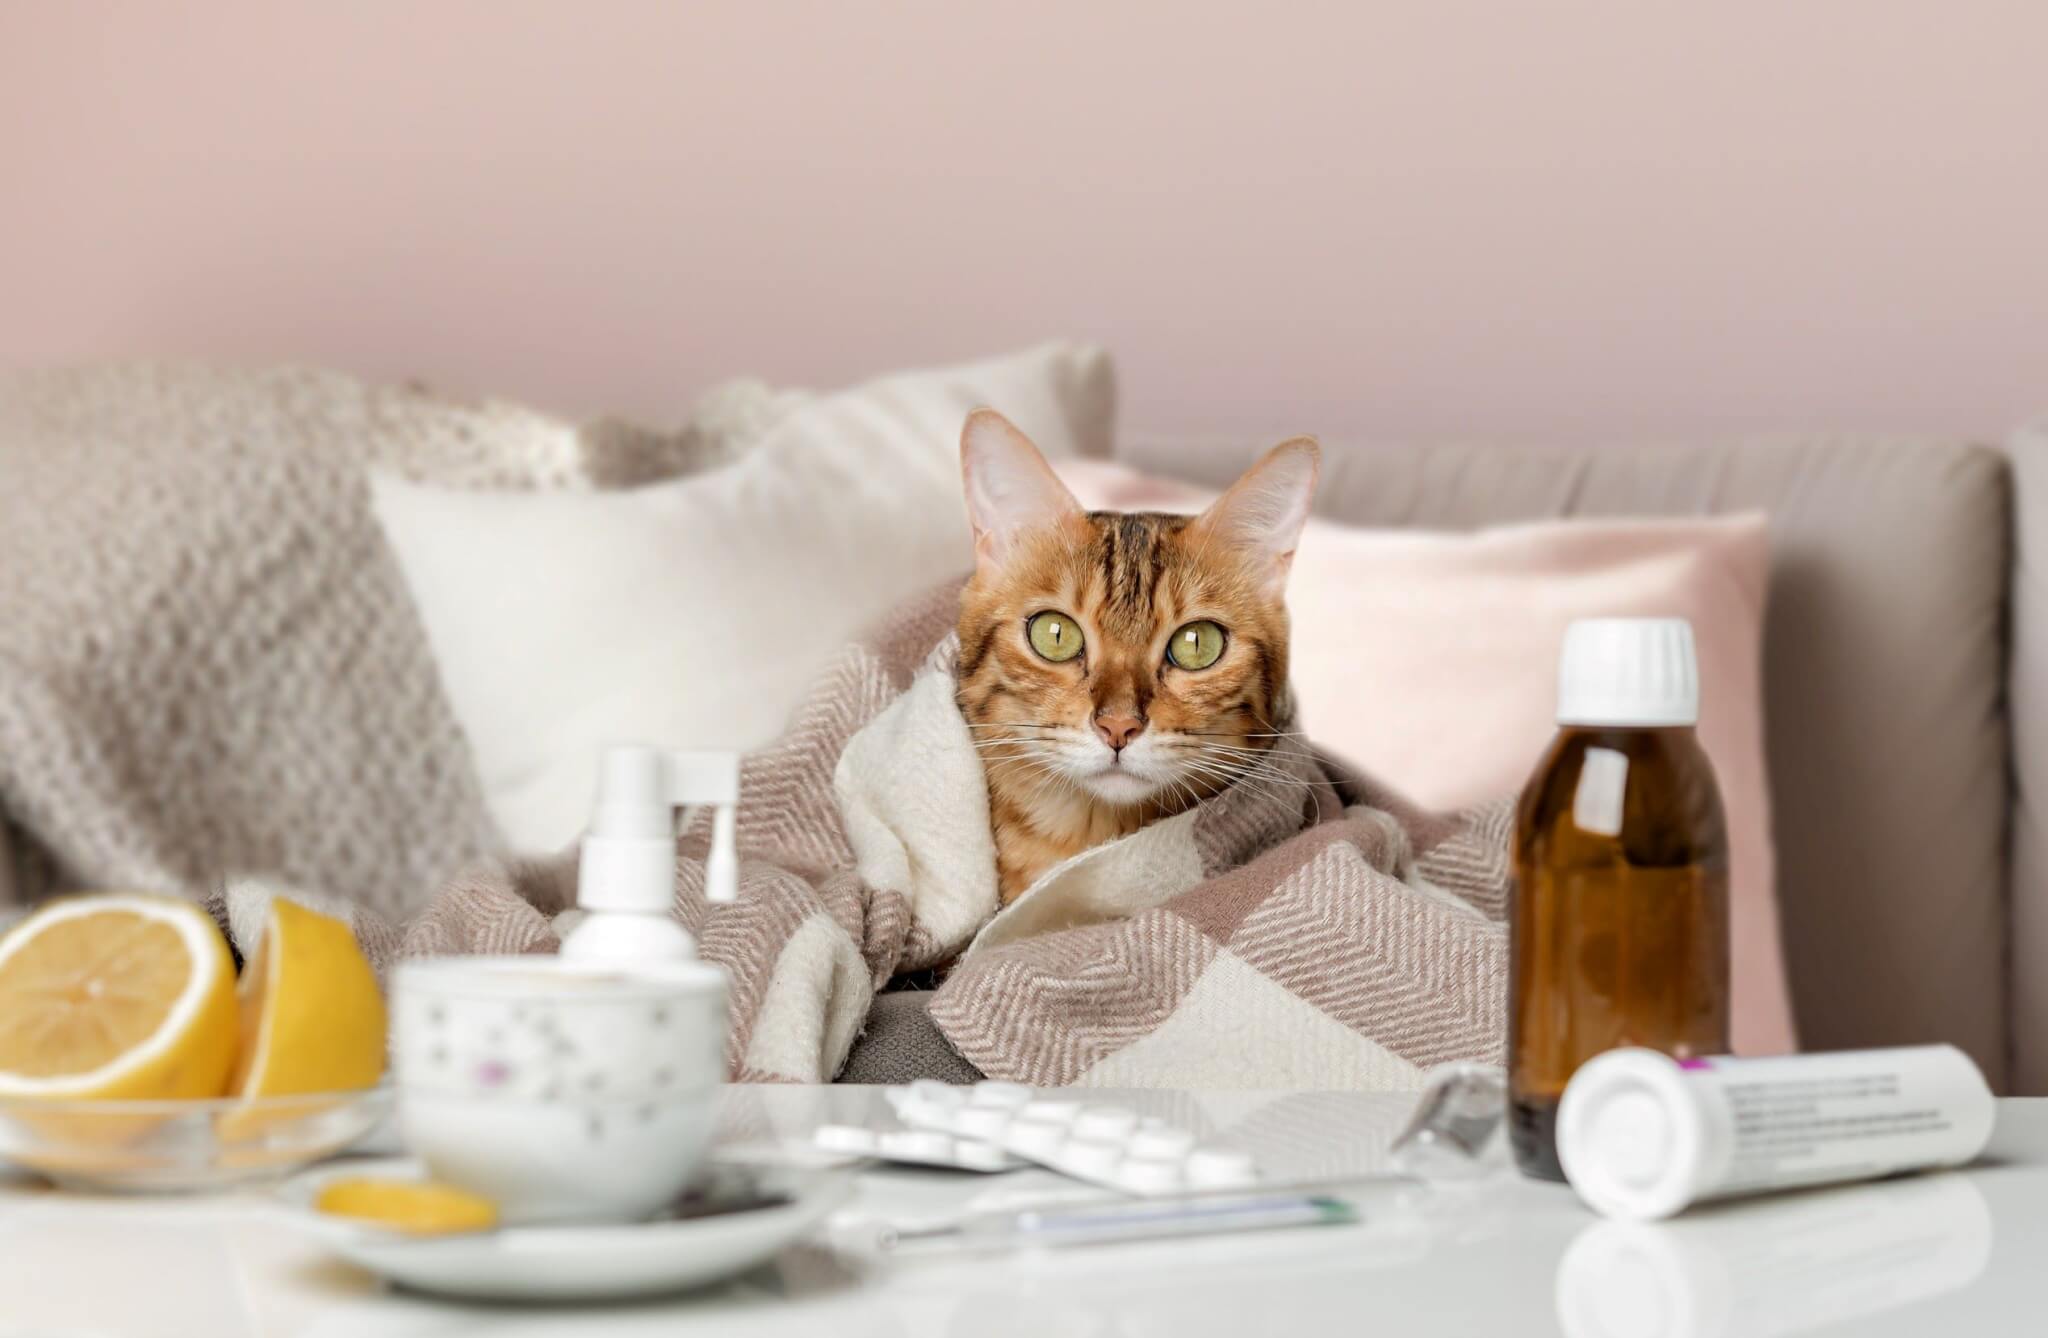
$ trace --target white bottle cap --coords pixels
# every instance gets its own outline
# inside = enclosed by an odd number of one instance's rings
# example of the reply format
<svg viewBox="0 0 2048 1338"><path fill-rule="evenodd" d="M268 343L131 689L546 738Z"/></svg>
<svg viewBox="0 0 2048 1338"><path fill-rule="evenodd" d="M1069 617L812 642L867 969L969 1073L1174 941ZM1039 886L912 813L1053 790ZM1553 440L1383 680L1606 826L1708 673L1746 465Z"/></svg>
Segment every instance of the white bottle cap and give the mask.
<svg viewBox="0 0 2048 1338"><path fill-rule="evenodd" d="M738 755L724 752L666 752L642 746L616 746L603 753L595 811L580 852L578 906L588 914L563 942L563 956L582 959L625 960L687 957L694 953L694 939L668 915L675 895L675 810L682 805L706 805L712 808L712 831L705 864L706 898L713 902L732 902L737 896L735 813L739 787Z"/></svg>
<svg viewBox="0 0 2048 1338"><path fill-rule="evenodd" d="M1562 725L1643 727L1686 726L1697 724L1699 691L1694 640L1690 622L1681 618L1598 618L1574 620L1566 630L1559 662L1557 721Z"/></svg>
<svg viewBox="0 0 2048 1338"><path fill-rule="evenodd" d="M579 904L588 911L619 911L651 915L666 913L673 900L675 869L675 818L666 757L654 748L610 747L602 754L597 800L581 852Z"/></svg>
<svg viewBox="0 0 2048 1338"><path fill-rule="evenodd" d="M1700 1109L1698 1094L1688 1089L1679 1062L1659 1052L1632 1047L1600 1054L1578 1068L1569 1082L1559 1108L1556 1134L1559 1159L1568 1180L1586 1204L1606 1217L1638 1220L1668 1217L1686 1208L1696 1196L1716 1151L1715 1137Z"/></svg>

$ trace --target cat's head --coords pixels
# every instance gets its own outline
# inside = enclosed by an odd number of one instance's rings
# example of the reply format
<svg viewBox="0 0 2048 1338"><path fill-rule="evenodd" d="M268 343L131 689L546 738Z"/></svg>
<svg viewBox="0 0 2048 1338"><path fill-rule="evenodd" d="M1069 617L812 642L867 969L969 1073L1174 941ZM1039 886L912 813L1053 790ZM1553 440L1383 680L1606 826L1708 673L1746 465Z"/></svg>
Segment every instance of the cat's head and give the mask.
<svg viewBox="0 0 2048 1338"><path fill-rule="evenodd" d="M963 433L962 464L977 567L961 598L958 699L993 778L1081 793L1107 805L1179 808L1261 768L1258 754L1271 746L1284 711L1290 632L1283 587L1309 509L1320 460L1316 442L1302 437L1274 447L1201 516L1084 511L1020 430L985 408L970 415Z"/></svg>

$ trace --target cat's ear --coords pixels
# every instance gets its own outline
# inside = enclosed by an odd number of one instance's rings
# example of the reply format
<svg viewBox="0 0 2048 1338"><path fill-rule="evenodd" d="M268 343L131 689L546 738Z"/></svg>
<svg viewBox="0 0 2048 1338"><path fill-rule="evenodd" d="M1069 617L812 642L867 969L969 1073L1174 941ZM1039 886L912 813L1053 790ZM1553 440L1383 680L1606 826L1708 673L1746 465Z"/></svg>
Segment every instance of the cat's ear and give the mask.
<svg viewBox="0 0 2048 1338"><path fill-rule="evenodd" d="M1272 448L1203 513L1192 526L1209 543L1245 552L1265 572L1267 592L1277 596L1283 588L1303 528L1309 515L1320 464L1320 447L1313 437L1296 437Z"/></svg>
<svg viewBox="0 0 2048 1338"><path fill-rule="evenodd" d="M978 564L999 565L1013 549L1017 536L1082 514L1082 508L1027 437L998 412L984 407L971 412L962 431L961 454L964 489Z"/></svg>

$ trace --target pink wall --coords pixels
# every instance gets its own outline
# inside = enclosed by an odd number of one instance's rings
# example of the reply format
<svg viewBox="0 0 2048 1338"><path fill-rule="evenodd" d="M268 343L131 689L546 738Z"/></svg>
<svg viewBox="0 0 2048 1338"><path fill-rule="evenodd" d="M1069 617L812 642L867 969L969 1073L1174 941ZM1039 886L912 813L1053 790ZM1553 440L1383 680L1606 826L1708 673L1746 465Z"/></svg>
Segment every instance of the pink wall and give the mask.
<svg viewBox="0 0 2048 1338"><path fill-rule="evenodd" d="M1783 425L1994 433L2048 406L2048 4L1822 0L1767 5L1411 0L1350 6L1097 3L1024 6L746 3L228 3L134 6L0 3L0 364L148 353L314 361L516 395L564 408L672 413L708 378L743 371L811 385L1071 332L1107 341L1123 358L1128 423L1142 429L1567 439Z"/></svg>

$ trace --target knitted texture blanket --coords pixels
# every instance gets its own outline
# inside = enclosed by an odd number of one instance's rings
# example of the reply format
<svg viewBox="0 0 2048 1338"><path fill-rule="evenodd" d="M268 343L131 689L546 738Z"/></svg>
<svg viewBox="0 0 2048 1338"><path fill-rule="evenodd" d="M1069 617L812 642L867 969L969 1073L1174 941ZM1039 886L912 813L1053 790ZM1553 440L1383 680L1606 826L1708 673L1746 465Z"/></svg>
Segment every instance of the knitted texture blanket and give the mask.
<svg viewBox="0 0 2048 1338"><path fill-rule="evenodd" d="M595 489L627 486L711 467L745 448L791 407L791 395L740 381L710 391L685 425L664 433L609 420L580 425L504 402L470 403L311 369L234 370L140 363L0 375L0 907L79 887L132 887L201 897L223 877L244 871L326 891L396 916L415 911L451 872L498 844L471 761L401 575L369 509L364 469L373 464L426 482L493 488Z"/></svg>
<svg viewBox="0 0 2048 1338"><path fill-rule="evenodd" d="M1431 1065L1455 1059L1499 1061L1505 1029L1506 938L1502 921L1510 808L1505 802L1450 819L1420 813L1287 736L1270 760L1294 785L1232 786L1190 810L1070 858L1000 910L984 777L954 697L956 584L913 601L832 664L781 741L742 762L739 901L713 906L703 896L708 823L686 821L677 846L675 912L731 979L730 1073L736 1080L821 1082L838 1073L878 991L899 974L949 966L930 1013L947 1041L986 1075L1041 1085L1412 1088ZM349 917L375 962L426 954L552 952L559 944L556 918L574 905L574 859L480 863L448 884L424 913L402 924L360 907L326 906ZM238 884L218 909L244 946L265 912L264 888Z"/></svg>

